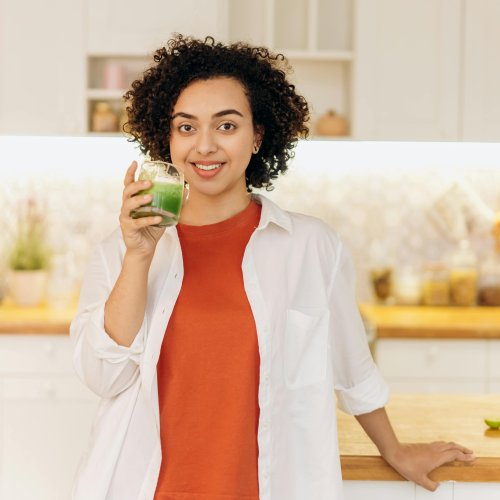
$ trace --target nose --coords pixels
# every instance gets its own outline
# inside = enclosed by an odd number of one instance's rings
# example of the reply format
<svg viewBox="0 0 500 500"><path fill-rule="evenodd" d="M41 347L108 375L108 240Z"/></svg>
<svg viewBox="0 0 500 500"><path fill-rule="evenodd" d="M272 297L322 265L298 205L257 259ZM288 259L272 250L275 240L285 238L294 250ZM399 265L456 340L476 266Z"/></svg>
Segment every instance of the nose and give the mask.
<svg viewBox="0 0 500 500"><path fill-rule="evenodd" d="M213 133L209 130L202 130L197 136L195 147L196 152L201 155L206 156L217 151L217 146L216 139Z"/></svg>

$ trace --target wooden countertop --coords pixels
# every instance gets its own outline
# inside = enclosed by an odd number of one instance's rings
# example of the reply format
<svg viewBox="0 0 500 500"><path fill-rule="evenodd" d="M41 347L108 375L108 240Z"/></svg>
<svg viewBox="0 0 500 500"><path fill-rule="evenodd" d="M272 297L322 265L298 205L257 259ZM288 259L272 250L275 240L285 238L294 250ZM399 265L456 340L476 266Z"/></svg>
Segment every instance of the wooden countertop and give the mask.
<svg viewBox="0 0 500 500"><path fill-rule="evenodd" d="M477 339L500 338L500 307L442 307L420 306L389 306L365 304L361 304L360 309L365 319L376 327L378 338L427 338L458 339Z"/></svg>
<svg viewBox="0 0 500 500"><path fill-rule="evenodd" d="M431 473L431 478L437 481L486 482L500 482L500 430L490 430L482 420L486 417L500 417L500 398L496 395L393 394L387 407L387 411L399 440L405 442L453 441L472 449L477 458L472 464L457 462L442 466ZM353 480L405 480L380 457L375 446L369 439L354 417L338 411L339 441L343 478Z"/></svg>
<svg viewBox="0 0 500 500"><path fill-rule="evenodd" d="M76 312L76 306L62 309L57 309L46 307L37 307L23 308L7 303L0 305L0 334L18 333L21 334L69 334L69 329L70 323Z"/></svg>
<svg viewBox="0 0 500 500"><path fill-rule="evenodd" d="M365 319L377 328L377 338L435 338L458 339L500 338L500 307L473 307L469 308L449 307L399 306L383 306L367 304L361 304L360 308ZM0 333L55 333L68 334L70 323L76 311L76 304L66 309L54 309L47 307L25 308L16 307L12 303L4 302L0 307Z"/></svg>

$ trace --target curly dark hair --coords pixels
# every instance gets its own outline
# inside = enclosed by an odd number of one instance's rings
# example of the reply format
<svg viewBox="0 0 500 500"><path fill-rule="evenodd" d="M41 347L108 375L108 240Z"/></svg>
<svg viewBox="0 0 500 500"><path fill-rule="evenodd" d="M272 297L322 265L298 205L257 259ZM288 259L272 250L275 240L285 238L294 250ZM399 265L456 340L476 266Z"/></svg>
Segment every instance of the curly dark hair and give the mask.
<svg viewBox="0 0 500 500"><path fill-rule="evenodd" d="M246 174L247 191L251 192L252 187L272 189L272 180L287 170L287 162L291 158L299 137L307 137L308 131L306 124L309 119L309 111L307 101L295 92L295 87L287 81L286 75L290 68L283 54L274 54L264 47L255 47L243 42L226 45L217 42L210 36L203 40L177 34L153 54L154 64L143 73L142 77L134 81L122 98L131 104L127 107L128 121L124 126L124 131L132 136L127 140L138 143L141 151L156 160L170 161L169 141L172 111L181 92L192 82L221 76L234 78L241 82L248 97L252 113L254 128L264 130L263 139L258 153L252 155Z"/></svg>

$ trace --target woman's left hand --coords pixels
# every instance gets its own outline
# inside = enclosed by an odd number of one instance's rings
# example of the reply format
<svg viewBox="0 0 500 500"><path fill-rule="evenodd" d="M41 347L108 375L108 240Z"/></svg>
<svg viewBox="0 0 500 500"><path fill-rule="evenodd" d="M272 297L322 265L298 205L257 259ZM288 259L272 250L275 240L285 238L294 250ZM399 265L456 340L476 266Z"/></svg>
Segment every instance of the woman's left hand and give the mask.
<svg viewBox="0 0 500 500"><path fill-rule="evenodd" d="M430 491L435 491L439 485L439 483L430 479L427 474L442 465L456 460L466 462L471 462L476 460L472 450L453 442L440 442L427 443L423 444L418 443L410 444L404 443L400 444L393 454L389 457L384 457L395 470L404 477L420 485Z"/></svg>

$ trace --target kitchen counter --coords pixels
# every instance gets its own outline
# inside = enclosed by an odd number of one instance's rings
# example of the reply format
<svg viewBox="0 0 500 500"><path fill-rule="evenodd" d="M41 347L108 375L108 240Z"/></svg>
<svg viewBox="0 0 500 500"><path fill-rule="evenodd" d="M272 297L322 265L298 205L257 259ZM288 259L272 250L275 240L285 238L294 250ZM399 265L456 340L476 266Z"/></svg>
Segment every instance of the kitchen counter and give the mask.
<svg viewBox="0 0 500 500"><path fill-rule="evenodd" d="M420 306L389 306L366 304L361 304L360 309L364 318L370 323L376 327L376 338L409 338L474 339L500 339L500 307L442 307Z"/></svg>
<svg viewBox="0 0 500 500"><path fill-rule="evenodd" d="M376 327L377 333L377 338L403 338L484 339L493 338L500 339L500 307L475 307L469 308L447 307L399 306L385 306L366 304L361 304L360 309L365 319ZM55 333L68 334L70 323L76 312L76 306L63 309L55 309L47 307L23 308L15 306L7 301L0 306L0 333Z"/></svg>
<svg viewBox="0 0 500 500"><path fill-rule="evenodd" d="M10 334L14 333L25 334L69 334L69 329L70 323L76 312L76 307L71 307L63 309L57 309L46 307L39 307L21 308L8 303L0 305L0 334Z"/></svg>
<svg viewBox="0 0 500 500"><path fill-rule="evenodd" d="M454 441L472 449L477 457L473 464L456 462L442 466L431 473L431 478L437 481L484 482L500 482L500 430L490 430L482 420L486 417L500 417L500 398L494 395L393 394L387 407L387 411L399 440L405 442ZM377 449L354 418L338 410L339 440L343 478L347 480L405 480L395 471L381 458Z"/></svg>

